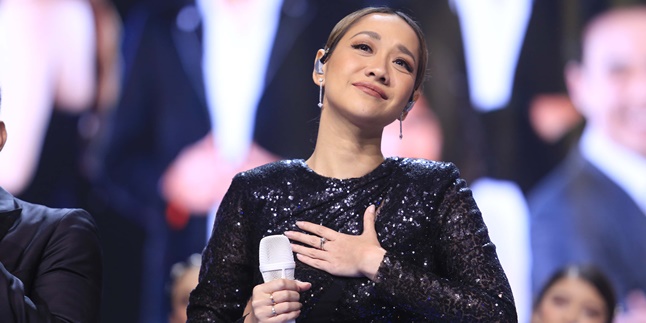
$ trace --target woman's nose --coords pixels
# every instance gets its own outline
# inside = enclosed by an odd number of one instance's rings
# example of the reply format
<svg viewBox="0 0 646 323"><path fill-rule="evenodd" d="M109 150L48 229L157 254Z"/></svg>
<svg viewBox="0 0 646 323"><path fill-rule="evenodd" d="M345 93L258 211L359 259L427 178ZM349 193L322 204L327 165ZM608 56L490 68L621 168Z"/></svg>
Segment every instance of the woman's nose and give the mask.
<svg viewBox="0 0 646 323"><path fill-rule="evenodd" d="M385 59L376 57L370 61L368 66L366 69L366 73L368 76L375 77L380 83L387 84L389 83L389 78L387 65Z"/></svg>

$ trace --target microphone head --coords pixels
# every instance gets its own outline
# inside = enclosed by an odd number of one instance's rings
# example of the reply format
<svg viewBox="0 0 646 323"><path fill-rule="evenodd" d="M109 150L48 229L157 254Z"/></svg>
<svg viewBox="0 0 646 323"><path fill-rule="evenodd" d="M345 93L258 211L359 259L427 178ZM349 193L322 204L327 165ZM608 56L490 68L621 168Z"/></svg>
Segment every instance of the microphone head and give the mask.
<svg viewBox="0 0 646 323"><path fill-rule="evenodd" d="M271 236L267 236L261 239L259 249L259 267L265 282L282 278L294 279L294 271L295 265L292 248L289 239L283 235L273 235Z"/></svg>

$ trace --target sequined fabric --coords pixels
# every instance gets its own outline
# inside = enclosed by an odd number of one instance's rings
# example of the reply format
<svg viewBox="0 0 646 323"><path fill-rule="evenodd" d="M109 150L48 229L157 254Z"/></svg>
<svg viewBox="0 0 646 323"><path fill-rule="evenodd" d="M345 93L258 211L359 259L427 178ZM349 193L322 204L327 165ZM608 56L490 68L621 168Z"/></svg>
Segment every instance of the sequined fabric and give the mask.
<svg viewBox="0 0 646 323"><path fill-rule="evenodd" d="M379 268L375 282L365 278L348 278L336 277L297 261L295 273L297 279L312 283L312 289L301 294L303 309L297 321L304 322L313 319L309 314L322 312L316 306L325 307L331 322L517 322L511 291L480 213L465 182L453 164L406 158L388 158L373 171L362 177L342 180L320 176L309 168L303 160L286 160L267 165L236 175L218 211L212 237L204 252L199 284L191 295L188 310L189 322L230 322L239 320L255 285L263 283L258 268L258 248L261 237L298 229L294 221L303 220L320 224L346 234L362 233L364 211L371 203L381 207L375 224L381 246L388 251Z"/></svg>

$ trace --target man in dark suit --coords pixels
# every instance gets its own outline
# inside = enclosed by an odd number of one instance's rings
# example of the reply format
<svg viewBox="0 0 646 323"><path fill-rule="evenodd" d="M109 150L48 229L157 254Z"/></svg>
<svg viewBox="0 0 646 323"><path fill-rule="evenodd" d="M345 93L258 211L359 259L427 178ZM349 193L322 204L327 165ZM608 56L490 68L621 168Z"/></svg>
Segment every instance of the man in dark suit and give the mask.
<svg viewBox="0 0 646 323"><path fill-rule="evenodd" d="M122 98L112 117L105 147L104 182L109 198L108 205L118 213L141 226L145 232L140 322L158 322L167 314L163 289L171 265L203 249L210 229L205 216L218 202L228 187L232 176L237 172L280 158L304 158L312 152L319 112L317 105L318 88L311 85L312 56L324 43L334 23L350 12L364 5L365 1L344 1L283 0L279 1L169 1L156 2L143 10L133 9L129 12L138 19L125 19L126 37L124 45L126 70ZM221 112L236 114L239 101L223 107L217 93L239 91L238 100L243 101L258 93L257 103L244 106L255 110L255 116L250 118L251 139L231 163L222 149L231 141L239 139L237 133L221 133L222 127L236 120L219 117ZM258 28L257 19L272 19L271 23L250 35L256 37L275 27L275 31L258 40L237 37L238 43L227 38L239 28ZM236 18L208 8L224 8L231 5L231 15L247 5L250 13ZM234 20L226 34L216 26L226 19ZM213 64L225 65L227 72L207 69ZM270 43L261 53L255 52L259 41ZM251 53L267 62L262 64L247 60ZM254 6L265 6L269 3L277 5L259 13ZM216 61L233 50L227 61ZM244 72L251 76L240 81L239 74ZM211 46L211 41L222 42L220 46ZM218 49L212 57L208 53L212 48ZM250 72L248 66L260 66ZM260 85L252 89L251 83Z"/></svg>
<svg viewBox="0 0 646 323"><path fill-rule="evenodd" d="M646 180L646 6L639 6L611 10L592 20L585 31L581 61L567 66L566 75L569 92L573 102L586 119L586 126L578 146L573 148L567 160L541 183L530 195L531 228L533 257L533 288L538 291L555 271L569 263L589 263L598 267L609 277L615 288L619 299L624 301L632 291L642 295L646 292Z"/></svg>
<svg viewBox="0 0 646 323"><path fill-rule="evenodd" d="M102 282L102 256L94 220L86 211L79 209L55 209L19 200L0 187L0 295L0 320L6 322L98 322ZM4 122L0 120L0 151L8 138Z"/></svg>
<svg viewBox="0 0 646 323"><path fill-rule="evenodd" d="M553 0L535 1L486 1L476 5L467 1L452 0L448 1L424 1L414 2L416 15L423 25L429 46L429 79L425 87L425 93L432 107L437 113L443 129L444 144L442 158L457 164L469 182L484 177L513 181L525 192L563 158L569 146L568 137L561 137L546 141L531 124L531 105L539 97L564 97L565 89L562 79L565 27L562 1ZM473 88L484 82L469 81L480 74L476 65L484 61L488 65L497 66L494 62L510 64L498 69L511 71L508 82L480 90ZM487 74L486 84L498 84L500 79L496 74L498 67L493 67L495 72ZM503 36L496 30L503 28L517 30L519 34ZM493 59L489 65L486 57L499 53L508 58L502 61ZM505 97L491 89L508 88L509 97ZM477 24L472 28L464 28L481 15L481 26ZM490 33L470 35L477 28L491 30ZM484 93L499 99L479 99L477 93ZM487 10L473 13L466 9L473 7L477 10L479 6L485 6ZM467 57L481 55L486 58L468 62ZM517 17L525 14L526 22L519 19L506 19L512 14ZM488 47L483 50L471 43L484 44ZM517 8L521 2L525 3L526 8ZM519 12L504 14L513 9ZM497 47L508 48L505 52Z"/></svg>

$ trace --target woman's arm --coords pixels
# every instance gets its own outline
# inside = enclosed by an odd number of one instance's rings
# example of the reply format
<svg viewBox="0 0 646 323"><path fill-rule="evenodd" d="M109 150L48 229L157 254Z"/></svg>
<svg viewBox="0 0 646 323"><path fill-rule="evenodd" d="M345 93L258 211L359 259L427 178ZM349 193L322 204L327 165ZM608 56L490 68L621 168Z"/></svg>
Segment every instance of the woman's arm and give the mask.
<svg viewBox="0 0 646 323"><path fill-rule="evenodd" d="M197 287L191 294L187 311L188 315L188 322L233 322L242 318L244 308L251 295L253 284L255 267L253 267L252 250L250 246L250 226L249 219L251 215L244 212L245 190L248 186L239 174L234 179L218 210L212 234L207 246L202 255L203 260Z"/></svg>
<svg viewBox="0 0 646 323"><path fill-rule="evenodd" d="M203 260L198 285L190 296L188 310L188 322L202 322L206 321L221 322L257 322L294 320L299 315L302 305L299 301L299 293L311 288L310 283L287 279L279 279L253 286L258 281L254 277L258 271L257 252L258 245L252 235L252 221L262 220L257 210L247 204L250 199L245 193L257 189L247 175L239 175L235 177L218 210L212 236L203 254Z"/></svg>
<svg viewBox="0 0 646 323"><path fill-rule="evenodd" d="M454 169L449 180L449 185L437 210L439 216L438 241L425 241L429 235L420 236L418 240L419 252L428 252L436 255L434 259L441 263L434 267L441 268L441 275L410 263L395 254L386 253L378 271L376 279L379 295L393 304L417 313L431 319L440 319L465 321L516 322L517 318L511 290L496 254L495 247L489 238L487 229L470 191L463 180L458 178L458 171Z"/></svg>

